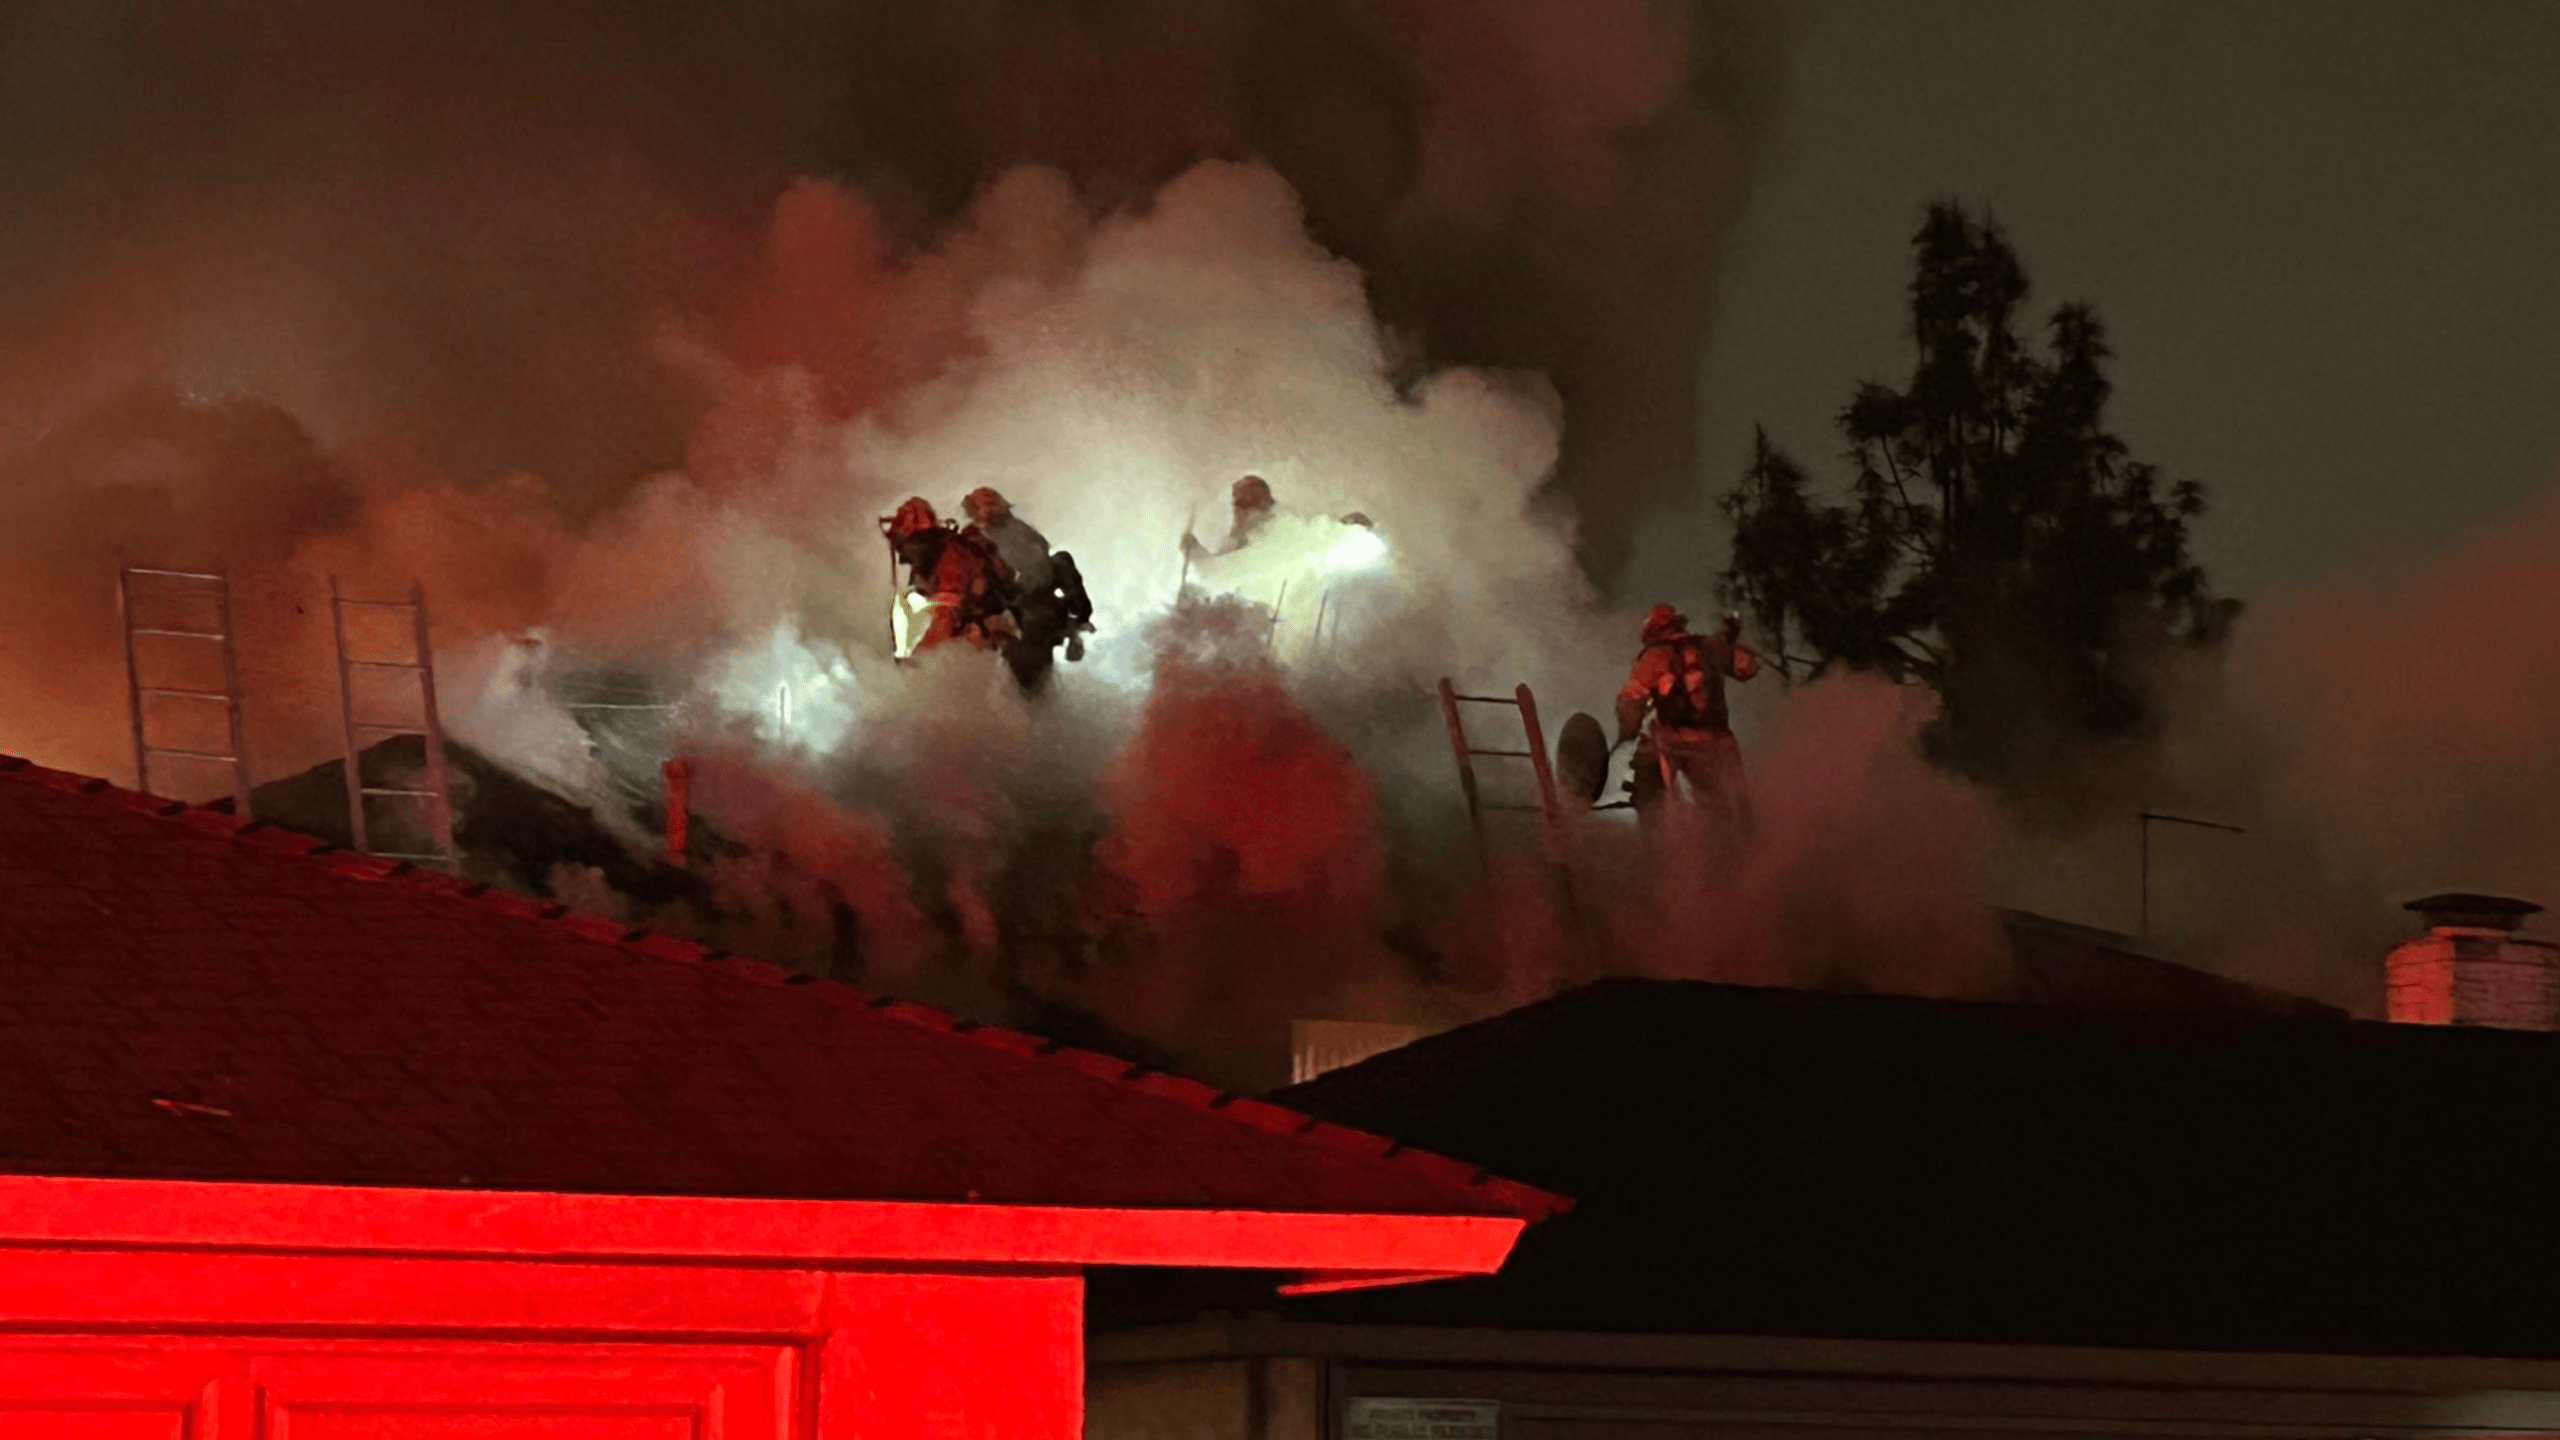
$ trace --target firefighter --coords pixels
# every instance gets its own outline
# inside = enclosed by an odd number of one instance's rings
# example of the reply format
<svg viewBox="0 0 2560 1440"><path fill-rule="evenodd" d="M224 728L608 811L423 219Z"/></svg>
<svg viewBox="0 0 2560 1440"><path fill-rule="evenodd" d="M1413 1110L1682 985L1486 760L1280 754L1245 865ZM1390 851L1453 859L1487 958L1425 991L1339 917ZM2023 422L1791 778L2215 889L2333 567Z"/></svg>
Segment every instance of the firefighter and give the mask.
<svg viewBox="0 0 2560 1440"><path fill-rule="evenodd" d="M1182 546L1187 561L1231 553L1245 547L1259 531L1279 513L1275 497L1267 481L1257 475L1246 475L1231 486L1231 527L1225 542L1212 551L1187 529L1182 538Z"/></svg>
<svg viewBox="0 0 2560 1440"><path fill-rule="evenodd" d="M1231 489L1231 528L1222 552L1240 549L1250 542L1256 533L1278 514L1276 499L1267 481L1256 475L1248 475L1235 482Z"/></svg>
<svg viewBox="0 0 2560 1440"><path fill-rule="evenodd" d="M1743 787L1738 746L1730 728L1724 693L1724 680L1749 681L1759 670L1759 658L1740 640L1740 618L1728 614L1714 636L1689 634L1687 618L1668 604L1656 604L1645 618L1642 650L1615 704L1619 744L1637 740L1628 789L1640 818L1653 819L1665 797L1685 778L1692 803L1729 814L1737 839L1748 832L1751 814Z"/></svg>
<svg viewBox="0 0 2560 1440"><path fill-rule="evenodd" d="M1072 554L1051 551L1044 535L1017 515L1003 494L984 486L965 497L962 505L974 531L988 542L1013 573L1016 634L1005 647L1006 660L1024 690L1036 689L1052 669L1058 645L1065 643L1069 661L1082 659L1084 634L1091 632L1092 605Z"/></svg>
<svg viewBox="0 0 2560 1440"><path fill-rule="evenodd" d="M899 659L957 641L990 650L999 648L1017 630L1009 613L1013 587L1010 567L990 542L973 529L963 530L939 519L927 500L912 497L881 523L896 559L908 566L908 584L893 615Z"/></svg>

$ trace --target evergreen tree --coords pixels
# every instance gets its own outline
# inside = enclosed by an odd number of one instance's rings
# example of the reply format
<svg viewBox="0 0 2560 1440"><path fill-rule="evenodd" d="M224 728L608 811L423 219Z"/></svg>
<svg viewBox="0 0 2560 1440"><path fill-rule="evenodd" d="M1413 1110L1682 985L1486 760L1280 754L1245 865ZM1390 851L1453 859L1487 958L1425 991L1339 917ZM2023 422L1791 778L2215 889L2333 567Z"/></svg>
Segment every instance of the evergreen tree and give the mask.
<svg viewBox="0 0 2560 1440"><path fill-rule="evenodd" d="M2145 667L2165 647L2216 644L2239 609L2214 597L2186 542L2206 499L2194 480L2166 481L2105 428L2107 344L2099 319L2083 304L2054 310L2041 348L2021 340L2016 324L2030 287L2000 231L1952 205L1934 205L1916 236L1909 310L1917 363L1903 388L1865 382L1837 417L1854 472L1845 501L1818 496L1804 470L1759 434L1743 481L1722 500L1733 525L1732 560L1722 580L1727 601L1750 614L1766 646L1932 686L1943 705L1929 741L1941 761L1986 779L2026 779L2054 747L2078 738L2138 736L2150 722Z"/></svg>

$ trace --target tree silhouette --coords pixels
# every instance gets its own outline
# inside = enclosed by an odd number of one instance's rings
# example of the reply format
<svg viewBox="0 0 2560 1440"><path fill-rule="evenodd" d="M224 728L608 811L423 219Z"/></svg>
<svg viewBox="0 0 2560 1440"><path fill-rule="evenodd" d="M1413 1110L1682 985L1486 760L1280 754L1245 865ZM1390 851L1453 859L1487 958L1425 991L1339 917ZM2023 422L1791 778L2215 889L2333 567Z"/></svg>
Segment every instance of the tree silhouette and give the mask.
<svg viewBox="0 0 2560 1440"><path fill-rule="evenodd" d="M2216 644L2239 609L2215 596L2187 548L2189 524L2205 510L2204 489L2191 479L2170 483L2104 428L2109 353L2101 323L2086 305L2062 305L2049 316L2042 348L2021 341L2016 323L2030 286L1999 229L1944 203L1932 207L1916 236L1909 310L1917 363L1903 388L1864 382L1837 418L1855 474L1844 502L1819 497L1804 470L1758 433L1744 478L1721 502L1733 525L1731 564L1721 579L1727 602L1748 612L1767 645L1933 687L1943 704L1928 741L1940 761L1985 779L2025 779L2051 751L2078 738L2139 735L2153 719L2145 679L2148 660L2166 648ZM1782 658L1780 672L1791 677L1804 663Z"/></svg>

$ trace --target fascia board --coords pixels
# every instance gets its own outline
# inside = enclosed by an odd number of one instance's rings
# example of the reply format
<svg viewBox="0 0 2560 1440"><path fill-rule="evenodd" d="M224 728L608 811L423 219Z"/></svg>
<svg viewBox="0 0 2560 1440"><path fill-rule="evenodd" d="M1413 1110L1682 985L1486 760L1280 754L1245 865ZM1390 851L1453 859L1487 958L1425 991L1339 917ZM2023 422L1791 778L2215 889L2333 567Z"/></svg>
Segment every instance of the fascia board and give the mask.
<svg viewBox="0 0 2560 1440"><path fill-rule="evenodd" d="M1500 1267L1527 1222L1515 1217L1325 1213L609 1195L0 1175L0 1245L584 1259L866 1264L1128 1265L1264 1269L1385 1278L1491 1273Z"/></svg>

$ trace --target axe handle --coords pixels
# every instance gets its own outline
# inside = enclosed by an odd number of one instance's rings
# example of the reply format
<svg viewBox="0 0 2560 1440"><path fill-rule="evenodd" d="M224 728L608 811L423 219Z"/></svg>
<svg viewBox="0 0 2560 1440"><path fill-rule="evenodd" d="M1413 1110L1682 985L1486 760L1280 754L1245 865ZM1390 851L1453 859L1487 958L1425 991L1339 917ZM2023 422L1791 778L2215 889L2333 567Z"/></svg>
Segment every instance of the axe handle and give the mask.
<svg viewBox="0 0 2560 1440"><path fill-rule="evenodd" d="M1192 562L1192 546L1186 543L1182 548L1182 562L1175 600L1177 607L1181 604L1183 594L1187 590L1188 576ZM1184 535L1188 538L1194 538L1194 528L1196 524L1197 508L1196 503L1187 514Z"/></svg>

